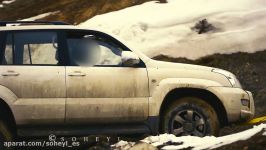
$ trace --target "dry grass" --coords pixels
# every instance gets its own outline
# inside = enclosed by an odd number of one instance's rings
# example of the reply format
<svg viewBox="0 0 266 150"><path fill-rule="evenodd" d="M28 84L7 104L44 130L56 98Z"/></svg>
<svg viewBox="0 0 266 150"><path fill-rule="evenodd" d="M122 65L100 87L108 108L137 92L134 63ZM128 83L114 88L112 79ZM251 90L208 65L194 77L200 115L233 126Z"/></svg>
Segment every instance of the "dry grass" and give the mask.
<svg viewBox="0 0 266 150"><path fill-rule="evenodd" d="M152 1L150 0L17 0L17 1L1 9L0 10L0 20L17 20L27 18L41 14L49 12L60 11L60 12L54 15L46 17L42 20L50 20L63 21L68 22L73 24L77 24L86 20L96 15L122 9L131 6L141 4L147 1ZM165 0L160 0L160 2L165 2Z"/></svg>

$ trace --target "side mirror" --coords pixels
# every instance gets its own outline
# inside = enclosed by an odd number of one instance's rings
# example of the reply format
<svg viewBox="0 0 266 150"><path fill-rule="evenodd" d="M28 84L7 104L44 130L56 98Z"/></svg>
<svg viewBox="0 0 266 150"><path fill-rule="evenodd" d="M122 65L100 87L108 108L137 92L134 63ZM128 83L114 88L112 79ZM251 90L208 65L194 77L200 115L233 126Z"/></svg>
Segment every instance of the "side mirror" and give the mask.
<svg viewBox="0 0 266 150"><path fill-rule="evenodd" d="M140 59L139 58L135 53L128 51L123 51L122 54L122 63L124 66L128 66L128 67L136 65L140 63Z"/></svg>

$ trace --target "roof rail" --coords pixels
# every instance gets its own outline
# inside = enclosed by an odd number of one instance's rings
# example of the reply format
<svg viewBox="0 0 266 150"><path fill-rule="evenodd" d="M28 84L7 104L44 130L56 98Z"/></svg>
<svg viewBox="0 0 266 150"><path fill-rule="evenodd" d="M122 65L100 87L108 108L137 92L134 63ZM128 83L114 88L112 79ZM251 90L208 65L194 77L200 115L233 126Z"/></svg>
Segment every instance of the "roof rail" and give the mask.
<svg viewBox="0 0 266 150"><path fill-rule="evenodd" d="M37 24L37 25L39 24L44 25L42 24L53 25L71 25L69 24L64 22L56 21L0 21L0 26L7 26L9 24L21 24L25 25L26 24L30 25Z"/></svg>

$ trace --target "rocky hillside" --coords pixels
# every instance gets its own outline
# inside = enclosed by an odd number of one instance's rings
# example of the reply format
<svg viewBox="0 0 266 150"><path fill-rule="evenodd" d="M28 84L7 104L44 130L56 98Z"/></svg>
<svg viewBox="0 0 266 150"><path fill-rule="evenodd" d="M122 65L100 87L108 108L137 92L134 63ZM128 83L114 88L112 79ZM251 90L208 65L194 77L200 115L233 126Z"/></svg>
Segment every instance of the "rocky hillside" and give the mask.
<svg viewBox="0 0 266 150"><path fill-rule="evenodd" d="M68 22L73 24L77 24L86 20L98 14L101 14L121 9L135 5L141 4L145 2L151 0L14 0L0 0L1 7L0 8L0 20L16 20L33 17L34 16L50 12L58 12L54 14L42 19L45 20L58 20ZM161 2L165 2L165 0L161 0Z"/></svg>
<svg viewBox="0 0 266 150"><path fill-rule="evenodd" d="M250 90L254 95L256 110L256 117L266 115L266 72L265 68L266 64L266 50L263 51L261 51L254 53L244 53L238 52L240 53L226 54L216 54L209 56L203 57L199 59L193 61L185 58L170 58L172 57L162 55L154 57L153 59L173 62L186 63L215 67L227 70L235 74L238 78L244 89Z"/></svg>

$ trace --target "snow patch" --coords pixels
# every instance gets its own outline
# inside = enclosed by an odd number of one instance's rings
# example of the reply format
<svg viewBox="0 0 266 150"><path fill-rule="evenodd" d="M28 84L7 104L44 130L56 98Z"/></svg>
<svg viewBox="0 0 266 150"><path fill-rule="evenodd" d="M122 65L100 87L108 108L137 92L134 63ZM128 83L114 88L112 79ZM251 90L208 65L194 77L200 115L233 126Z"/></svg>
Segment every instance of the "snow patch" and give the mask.
<svg viewBox="0 0 266 150"><path fill-rule="evenodd" d="M113 145L112 144L112 149L117 149L122 150L123 149L124 150L129 149L136 144L134 143L136 142L129 142L121 140L122 141L120 141L117 143Z"/></svg>
<svg viewBox="0 0 266 150"><path fill-rule="evenodd" d="M16 1L17 0L6 0L2 1L2 4L10 4Z"/></svg>
<svg viewBox="0 0 266 150"><path fill-rule="evenodd" d="M244 140L246 140L250 138L261 131L266 129L266 124L261 124L257 126L255 126L251 129L245 130L245 131L234 134L229 135L220 137L209 136L203 137L187 136L177 137L173 135L168 134L164 134L157 136L151 136L144 139L141 141L150 144L157 147L158 146L164 146L161 148L166 150L179 149L183 149L191 147L195 150L208 149L212 149L216 148L239 141ZM166 143L173 143L173 145L170 145Z"/></svg>
<svg viewBox="0 0 266 150"><path fill-rule="evenodd" d="M80 24L79 26L90 28L95 28L102 31L112 33L124 40L135 48L142 51L149 56L152 57L156 56L160 54L169 55L172 57L185 57L191 59L195 59L216 53L223 53L246 52L252 53L257 51L266 49L266 0L236 0L232 1L214 0L171 0L166 3L159 3L154 1L131 7L121 10L96 16ZM198 34L191 29L195 24L198 21L205 18L219 30L203 34Z"/></svg>
<svg viewBox="0 0 266 150"><path fill-rule="evenodd" d="M266 129L265 129L262 135L265 136L266 136Z"/></svg>
<svg viewBox="0 0 266 150"><path fill-rule="evenodd" d="M5 5L8 5L15 2L17 0L4 0L4 2L3 0L1 4L0 2L0 8L4 8Z"/></svg>
<svg viewBox="0 0 266 150"><path fill-rule="evenodd" d="M59 13L59 11L54 11L56 12L50 12L42 14L28 18L20 20L22 21L33 21L44 18L45 17Z"/></svg>

